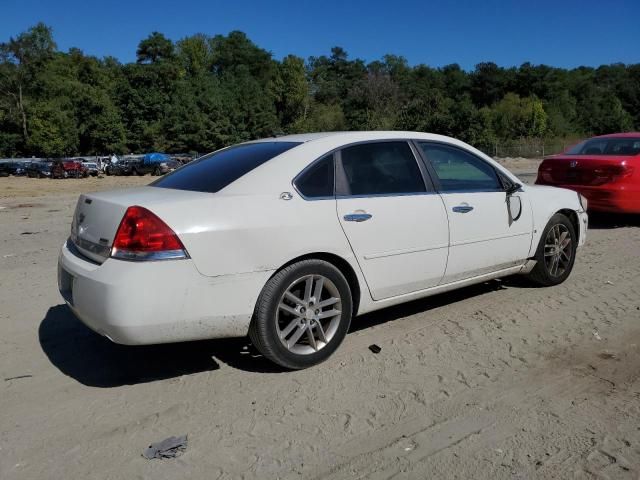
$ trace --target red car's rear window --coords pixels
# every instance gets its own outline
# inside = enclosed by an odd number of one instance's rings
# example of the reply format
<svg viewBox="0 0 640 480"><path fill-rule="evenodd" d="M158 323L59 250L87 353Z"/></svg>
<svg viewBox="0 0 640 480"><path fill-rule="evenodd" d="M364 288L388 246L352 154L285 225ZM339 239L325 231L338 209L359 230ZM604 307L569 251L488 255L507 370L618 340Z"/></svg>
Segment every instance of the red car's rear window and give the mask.
<svg viewBox="0 0 640 480"><path fill-rule="evenodd" d="M612 137L607 138L593 138L577 144L566 152L567 155L601 155L624 156L632 156L640 154L640 138L628 137L622 137L618 138Z"/></svg>

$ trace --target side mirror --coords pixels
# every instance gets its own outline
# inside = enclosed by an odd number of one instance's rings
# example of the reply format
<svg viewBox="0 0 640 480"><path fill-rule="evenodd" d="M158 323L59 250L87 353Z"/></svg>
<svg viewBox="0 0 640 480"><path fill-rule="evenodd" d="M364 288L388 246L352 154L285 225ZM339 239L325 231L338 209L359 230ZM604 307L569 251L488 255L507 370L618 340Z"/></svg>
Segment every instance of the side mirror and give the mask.
<svg viewBox="0 0 640 480"><path fill-rule="evenodd" d="M522 207L521 198L518 196L508 196L507 199L507 203L510 220L510 223L519 219L522 212Z"/></svg>
<svg viewBox="0 0 640 480"><path fill-rule="evenodd" d="M519 191L522 186L521 184L517 183L510 183L505 190L506 194L510 196Z"/></svg>

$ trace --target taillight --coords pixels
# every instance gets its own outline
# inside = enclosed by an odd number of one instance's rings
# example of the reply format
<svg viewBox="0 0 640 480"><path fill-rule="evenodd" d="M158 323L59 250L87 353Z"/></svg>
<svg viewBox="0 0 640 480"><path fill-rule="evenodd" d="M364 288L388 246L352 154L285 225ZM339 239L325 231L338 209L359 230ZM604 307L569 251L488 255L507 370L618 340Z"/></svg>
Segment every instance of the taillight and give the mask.
<svg viewBox="0 0 640 480"><path fill-rule="evenodd" d="M111 257L127 260L159 260L188 258L188 255L182 243L173 230L157 216L145 208L138 206L133 206L128 208L118 227L111 252Z"/></svg>
<svg viewBox="0 0 640 480"><path fill-rule="evenodd" d="M552 182L552 176L553 166L549 163L543 161L539 167L538 172L538 177L536 183L548 182Z"/></svg>
<svg viewBox="0 0 640 480"><path fill-rule="evenodd" d="M592 184L599 185L606 183L613 182L629 176L633 173L633 169L631 166L624 164L619 164L617 165L604 165L596 167L593 171L595 178Z"/></svg>

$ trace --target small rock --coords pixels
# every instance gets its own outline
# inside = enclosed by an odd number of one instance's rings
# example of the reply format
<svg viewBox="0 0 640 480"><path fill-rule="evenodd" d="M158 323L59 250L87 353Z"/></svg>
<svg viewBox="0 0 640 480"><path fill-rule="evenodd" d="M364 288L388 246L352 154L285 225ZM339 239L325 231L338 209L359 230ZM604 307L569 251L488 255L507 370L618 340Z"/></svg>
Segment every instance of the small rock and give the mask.
<svg viewBox="0 0 640 480"><path fill-rule="evenodd" d="M599 356L599 357L606 360L615 359L618 357L615 354L607 352L603 352L597 355Z"/></svg>

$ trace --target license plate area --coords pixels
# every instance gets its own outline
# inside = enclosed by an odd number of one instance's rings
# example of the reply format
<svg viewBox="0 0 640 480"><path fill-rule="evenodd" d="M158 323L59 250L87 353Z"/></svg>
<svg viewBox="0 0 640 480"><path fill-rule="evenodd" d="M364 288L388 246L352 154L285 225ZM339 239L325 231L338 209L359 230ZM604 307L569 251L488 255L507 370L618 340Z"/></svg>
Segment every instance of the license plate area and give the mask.
<svg viewBox="0 0 640 480"><path fill-rule="evenodd" d="M60 294L69 304L73 306L73 289L74 277L68 272L64 268L60 267L58 273L59 277L58 281Z"/></svg>

